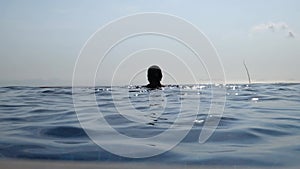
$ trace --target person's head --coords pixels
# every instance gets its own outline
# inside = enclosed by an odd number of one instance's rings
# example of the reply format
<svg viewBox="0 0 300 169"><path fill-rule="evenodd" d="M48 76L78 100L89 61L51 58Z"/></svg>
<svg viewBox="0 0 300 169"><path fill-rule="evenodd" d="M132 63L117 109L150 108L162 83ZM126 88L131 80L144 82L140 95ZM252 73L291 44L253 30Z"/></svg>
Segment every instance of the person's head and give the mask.
<svg viewBox="0 0 300 169"><path fill-rule="evenodd" d="M161 69L156 65L154 65L148 68L148 70L147 75L149 83L155 85L160 85L160 82L162 78L162 74Z"/></svg>

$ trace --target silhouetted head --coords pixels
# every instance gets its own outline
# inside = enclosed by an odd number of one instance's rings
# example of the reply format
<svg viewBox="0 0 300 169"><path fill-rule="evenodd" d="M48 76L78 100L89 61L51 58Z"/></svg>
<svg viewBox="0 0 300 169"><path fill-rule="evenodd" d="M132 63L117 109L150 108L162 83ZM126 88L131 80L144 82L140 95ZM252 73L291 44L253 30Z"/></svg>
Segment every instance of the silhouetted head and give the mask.
<svg viewBox="0 0 300 169"><path fill-rule="evenodd" d="M158 66L154 65L148 68L148 70L147 75L149 83L147 86L147 87L151 88L155 88L162 87L161 83L160 82L162 78L162 74L161 70Z"/></svg>

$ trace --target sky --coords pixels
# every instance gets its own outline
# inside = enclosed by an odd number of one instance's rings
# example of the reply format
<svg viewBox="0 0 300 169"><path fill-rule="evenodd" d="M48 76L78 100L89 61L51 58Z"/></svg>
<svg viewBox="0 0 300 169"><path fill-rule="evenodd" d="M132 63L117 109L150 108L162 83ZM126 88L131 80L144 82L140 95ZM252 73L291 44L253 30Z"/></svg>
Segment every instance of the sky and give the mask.
<svg viewBox="0 0 300 169"><path fill-rule="evenodd" d="M300 82L299 70L300 56L300 0L274 0L270 1L252 0L225 0L209 0L205 1L197 0L167 0L163 1L157 0L148 1L144 0L123 0L113 1L89 0L85 1L73 0L32 0L22 1L12 0L8 1L0 0L0 86L18 85L41 86L61 85L68 86L72 85L72 79L76 61L87 40L100 28L110 22L122 17L139 13L150 12L164 13L180 17L197 27L210 41L216 49L223 67L227 83L245 83L248 79L243 63L245 61L249 70L252 82ZM171 46L173 42L169 39L145 36L124 42L120 48L109 55L105 65L97 70L97 84L106 85L112 81L111 77L101 76L107 72L118 72L113 80L118 84L147 84L145 72L148 65L141 58L151 55L155 58L165 58L160 65L164 73L163 83L191 83L189 72L177 61L189 59L180 54L178 58L163 50L154 50L149 53L142 51L135 55L136 59L131 58L131 62L124 60L123 69L117 70L111 65L119 64L122 60L122 50L127 48L136 49L139 44L152 44L156 41ZM206 72L201 64L198 64L199 70L192 69L196 75L198 83L204 82L208 76L199 77ZM147 66L142 70L141 65ZM176 79L172 78L176 74Z"/></svg>

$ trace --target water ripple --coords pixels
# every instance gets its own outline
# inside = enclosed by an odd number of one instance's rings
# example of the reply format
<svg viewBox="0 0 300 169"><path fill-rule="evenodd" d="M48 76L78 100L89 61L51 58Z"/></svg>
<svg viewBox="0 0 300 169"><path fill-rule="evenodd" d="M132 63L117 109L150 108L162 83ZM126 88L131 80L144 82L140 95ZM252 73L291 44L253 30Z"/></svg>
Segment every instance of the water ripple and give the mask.
<svg viewBox="0 0 300 169"><path fill-rule="evenodd" d="M300 146L300 120L299 116L300 108L300 84L278 83L280 84L229 84L225 86L227 95L225 110L218 126L212 136L203 144L198 143L199 134L203 130L203 125L208 121L218 117L208 114L212 97L211 92L214 85L192 85L168 86L160 90L148 90L140 86L114 87L99 86L94 88L90 87L75 88L73 95L81 94L85 96L96 95L96 104L93 104L89 99L81 101L87 103L78 109L86 113L84 120L94 123L99 123L98 112L93 112L92 105L97 105L107 122L117 131L130 137L143 138L152 137L162 133L172 126L178 115L182 113L182 118L193 119L194 125L186 137L173 149L161 155L145 159L133 159L123 158L112 154L102 149L92 141L81 127L74 108L71 87L34 87L12 86L0 88L0 158L9 158L51 159L68 160L129 161L141 161L183 163L213 165L277 166L299 166ZM199 110L192 113L191 107L200 96ZM128 146L129 143L120 143L116 140L111 140L111 144L119 147ZM180 112L182 100L190 105ZM128 112L125 116L115 108L117 106ZM101 130L92 126L88 130ZM102 137L109 137L110 133L105 133ZM181 127L185 127L186 123L180 123ZM156 147L155 143L148 146ZM137 119L141 121L133 121Z"/></svg>

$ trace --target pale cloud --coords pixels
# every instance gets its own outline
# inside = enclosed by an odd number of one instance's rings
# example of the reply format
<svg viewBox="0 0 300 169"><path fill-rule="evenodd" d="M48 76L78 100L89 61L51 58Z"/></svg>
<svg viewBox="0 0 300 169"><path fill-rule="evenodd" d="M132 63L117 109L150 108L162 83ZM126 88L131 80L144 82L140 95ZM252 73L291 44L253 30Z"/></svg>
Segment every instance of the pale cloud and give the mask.
<svg viewBox="0 0 300 169"><path fill-rule="evenodd" d="M263 32L267 32L282 33L291 38L295 38L295 34L287 23L283 22L269 22L267 23L259 24L252 27L251 29L251 33L256 34L254 33Z"/></svg>

